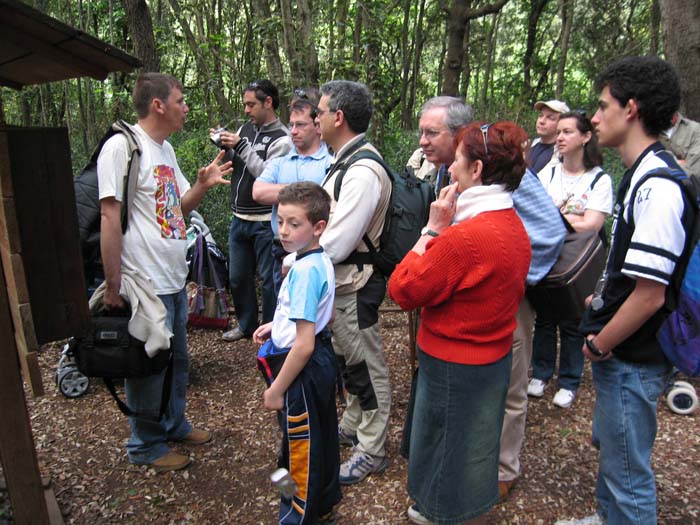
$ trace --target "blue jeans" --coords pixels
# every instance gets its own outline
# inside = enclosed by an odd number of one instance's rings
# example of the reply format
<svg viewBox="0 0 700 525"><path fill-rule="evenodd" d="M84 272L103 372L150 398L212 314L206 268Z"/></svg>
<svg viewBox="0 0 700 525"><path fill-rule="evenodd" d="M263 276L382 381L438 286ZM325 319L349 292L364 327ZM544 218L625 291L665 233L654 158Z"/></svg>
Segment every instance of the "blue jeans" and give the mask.
<svg viewBox="0 0 700 525"><path fill-rule="evenodd" d="M600 515L607 517L608 525L656 525L656 486L650 460L657 429L657 403L667 381L671 368L667 363L632 363L613 358L607 361L592 364L596 399L593 416L593 440L600 444L599 465L596 492Z"/></svg>
<svg viewBox="0 0 700 525"><path fill-rule="evenodd" d="M250 337L258 326L258 307L255 278L256 269L262 280L262 323L272 321L276 305L276 296L274 288L272 269L273 264L272 249L273 234L269 221L248 221L234 216L231 225L229 233L229 283L239 327L245 336Z"/></svg>
<svg viewBox="0 0 700 525"><path fill-rule="evenodd" d="M578 330L579 321L569 320L552 321L536 318L533 342L533 355L532 359L533 377L546 382L552 378L556 364L557 350L557 325L559 328L560 344L560 359L558 379L559 387L576 392L579 386L584 364L584 357L582 351L583 337Z"/></svg>
<svg viewBox="0 0 700 525"><path fill-rule="evenodd" d="M173 355L173 373L170 400L165 414L158 420L163 386L166 370L158 374L142 378L132 378L124 380L128 407L137 413L146 415L152 418L130 417L131 435L126 447L129 461L136 464L149 464L168 453L167 441L184 439L191 431L192 427L185 417L186 394L189 362L186 327L188 312L188 303L185 289L177 293L159 296L167 311L166 324L174 333L171 343Z"/></svg>

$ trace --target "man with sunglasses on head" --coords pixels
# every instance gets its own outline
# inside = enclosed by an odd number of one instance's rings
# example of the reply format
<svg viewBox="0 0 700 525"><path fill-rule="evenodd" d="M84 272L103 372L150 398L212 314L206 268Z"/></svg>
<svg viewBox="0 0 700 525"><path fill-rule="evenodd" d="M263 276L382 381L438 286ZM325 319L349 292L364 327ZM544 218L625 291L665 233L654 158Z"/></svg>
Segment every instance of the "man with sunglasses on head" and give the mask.
<svg viewBox="0 0 700 525"><path fill-rule="evenodd" d="M255 181L252 192L253 198L260 204L272 205L272 217L271 224L274 235L272 250L273 262L273 278L276 296L282 283L282 262L287 253L282 247L279 238L277 226L277 213L278 195L281 189L291 183L301 181L312 181L320 185L332 158L325 143L321 141L319 125L315 122L319 97L317 88L307 88L305 89L296 89L289 105L290 115L289 125L293 147L285 156L276 158L267 163L263 172Z"/></svg>
<svg viewBox="0 0 700 525"><path fill-rule="evenodd" d="M262 323L272 321L276 304L276 296L273 281L273 263L272 252L273 234L270 223L272 210L271 205L255 202L252 193L255 179L261 175L268 160L283 156L291 149L288 129L282 124L276 113L279 103L279 91L271 81L263 79L250 82L243 91L244 112L249 119L236 133L225 131L221 132L221 146L227 150L226 160L233 160L233 172L231 182L231 203L233 218L229 233L229 282L238 322L238 326L224 333L222 338L228 342L251 337L259 324L255 279L256 269L262 280Z"/></svg>

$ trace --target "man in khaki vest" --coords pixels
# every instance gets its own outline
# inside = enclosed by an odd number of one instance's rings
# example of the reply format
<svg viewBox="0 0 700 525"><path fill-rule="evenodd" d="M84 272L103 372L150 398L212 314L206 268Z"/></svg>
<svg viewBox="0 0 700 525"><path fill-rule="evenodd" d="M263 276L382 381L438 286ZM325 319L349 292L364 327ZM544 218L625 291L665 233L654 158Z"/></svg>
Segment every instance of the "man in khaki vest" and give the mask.
<svg viewBox="0 0 700 525"><path fill-rule="evenodd" d="M390 178L378 162L366 158L347 164L353 153L362 150L378 151L364 139L373 112L369 92L364 84L342 80L329 82L322 86L317 118L322 138L335 153L332 166L322 185L332 198L330 217L327 228L321 238L321 245L334 263L336 278L336 304L333 344L348 394L347 406L339 425L339 439L341 444L353 446L353 455L340 466L340 484L358 483L370 474L384 471L387 466L385 447L390 411L391 393L378 322L378 309L385 295L386 283L384 276L367 264L350 264L346 260L354 251L367 252L363 236L367 235L374 246L378 247L391 192ZM337 200L334 195L336 179L344 170L344 175Z"/></svg>

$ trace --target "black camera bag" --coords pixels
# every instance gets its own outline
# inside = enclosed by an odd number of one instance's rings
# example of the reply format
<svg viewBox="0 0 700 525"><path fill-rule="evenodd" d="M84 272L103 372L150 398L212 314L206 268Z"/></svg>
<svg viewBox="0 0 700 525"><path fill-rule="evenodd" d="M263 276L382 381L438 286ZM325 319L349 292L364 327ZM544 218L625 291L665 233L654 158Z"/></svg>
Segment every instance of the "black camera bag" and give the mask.
<svg viewBox="0 0 700 525"><path fill-rule="evenodd" d="M161 350L152 358L145 352L145 343L129 335L128 326L130 315L129 310L120 310L93 314L91 328L87 336L71 339L70 350L75 358L79 371L89 377L101 377L123 413L128 416L138 416L118 397L112 380L119 378L134 378L151 376L167 370L163 387L160 416L165 412L170 395L172 376L172 361L170 348Z"/></svg>

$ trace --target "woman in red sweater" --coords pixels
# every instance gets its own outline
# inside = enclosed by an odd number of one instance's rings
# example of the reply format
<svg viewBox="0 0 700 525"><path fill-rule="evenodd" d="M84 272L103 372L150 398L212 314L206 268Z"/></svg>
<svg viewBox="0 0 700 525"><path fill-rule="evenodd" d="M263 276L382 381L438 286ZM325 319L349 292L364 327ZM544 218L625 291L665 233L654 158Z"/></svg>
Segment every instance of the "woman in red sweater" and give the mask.
<svg viewBox="0 0 700 525"><path fill-rule="evenodd" d="M498 465L499 443L511 365L510 350L516 325L516 312L523 296L531 255L529 238L513 207L511 194L518 186L526 168L522 146L528 140L525 130L510 122L499 122L489 125L474 123L460 130L455 137L456 159L449 169L452 184L444 188L432 206L428 225L417 243L396 268L389 282L389 294L406 311L422 306L420 327L417 338L419 367L413 423L410 443L408 492L417 503L409 508L408 516L416 524L477 522L498 500Z"/></svg>

